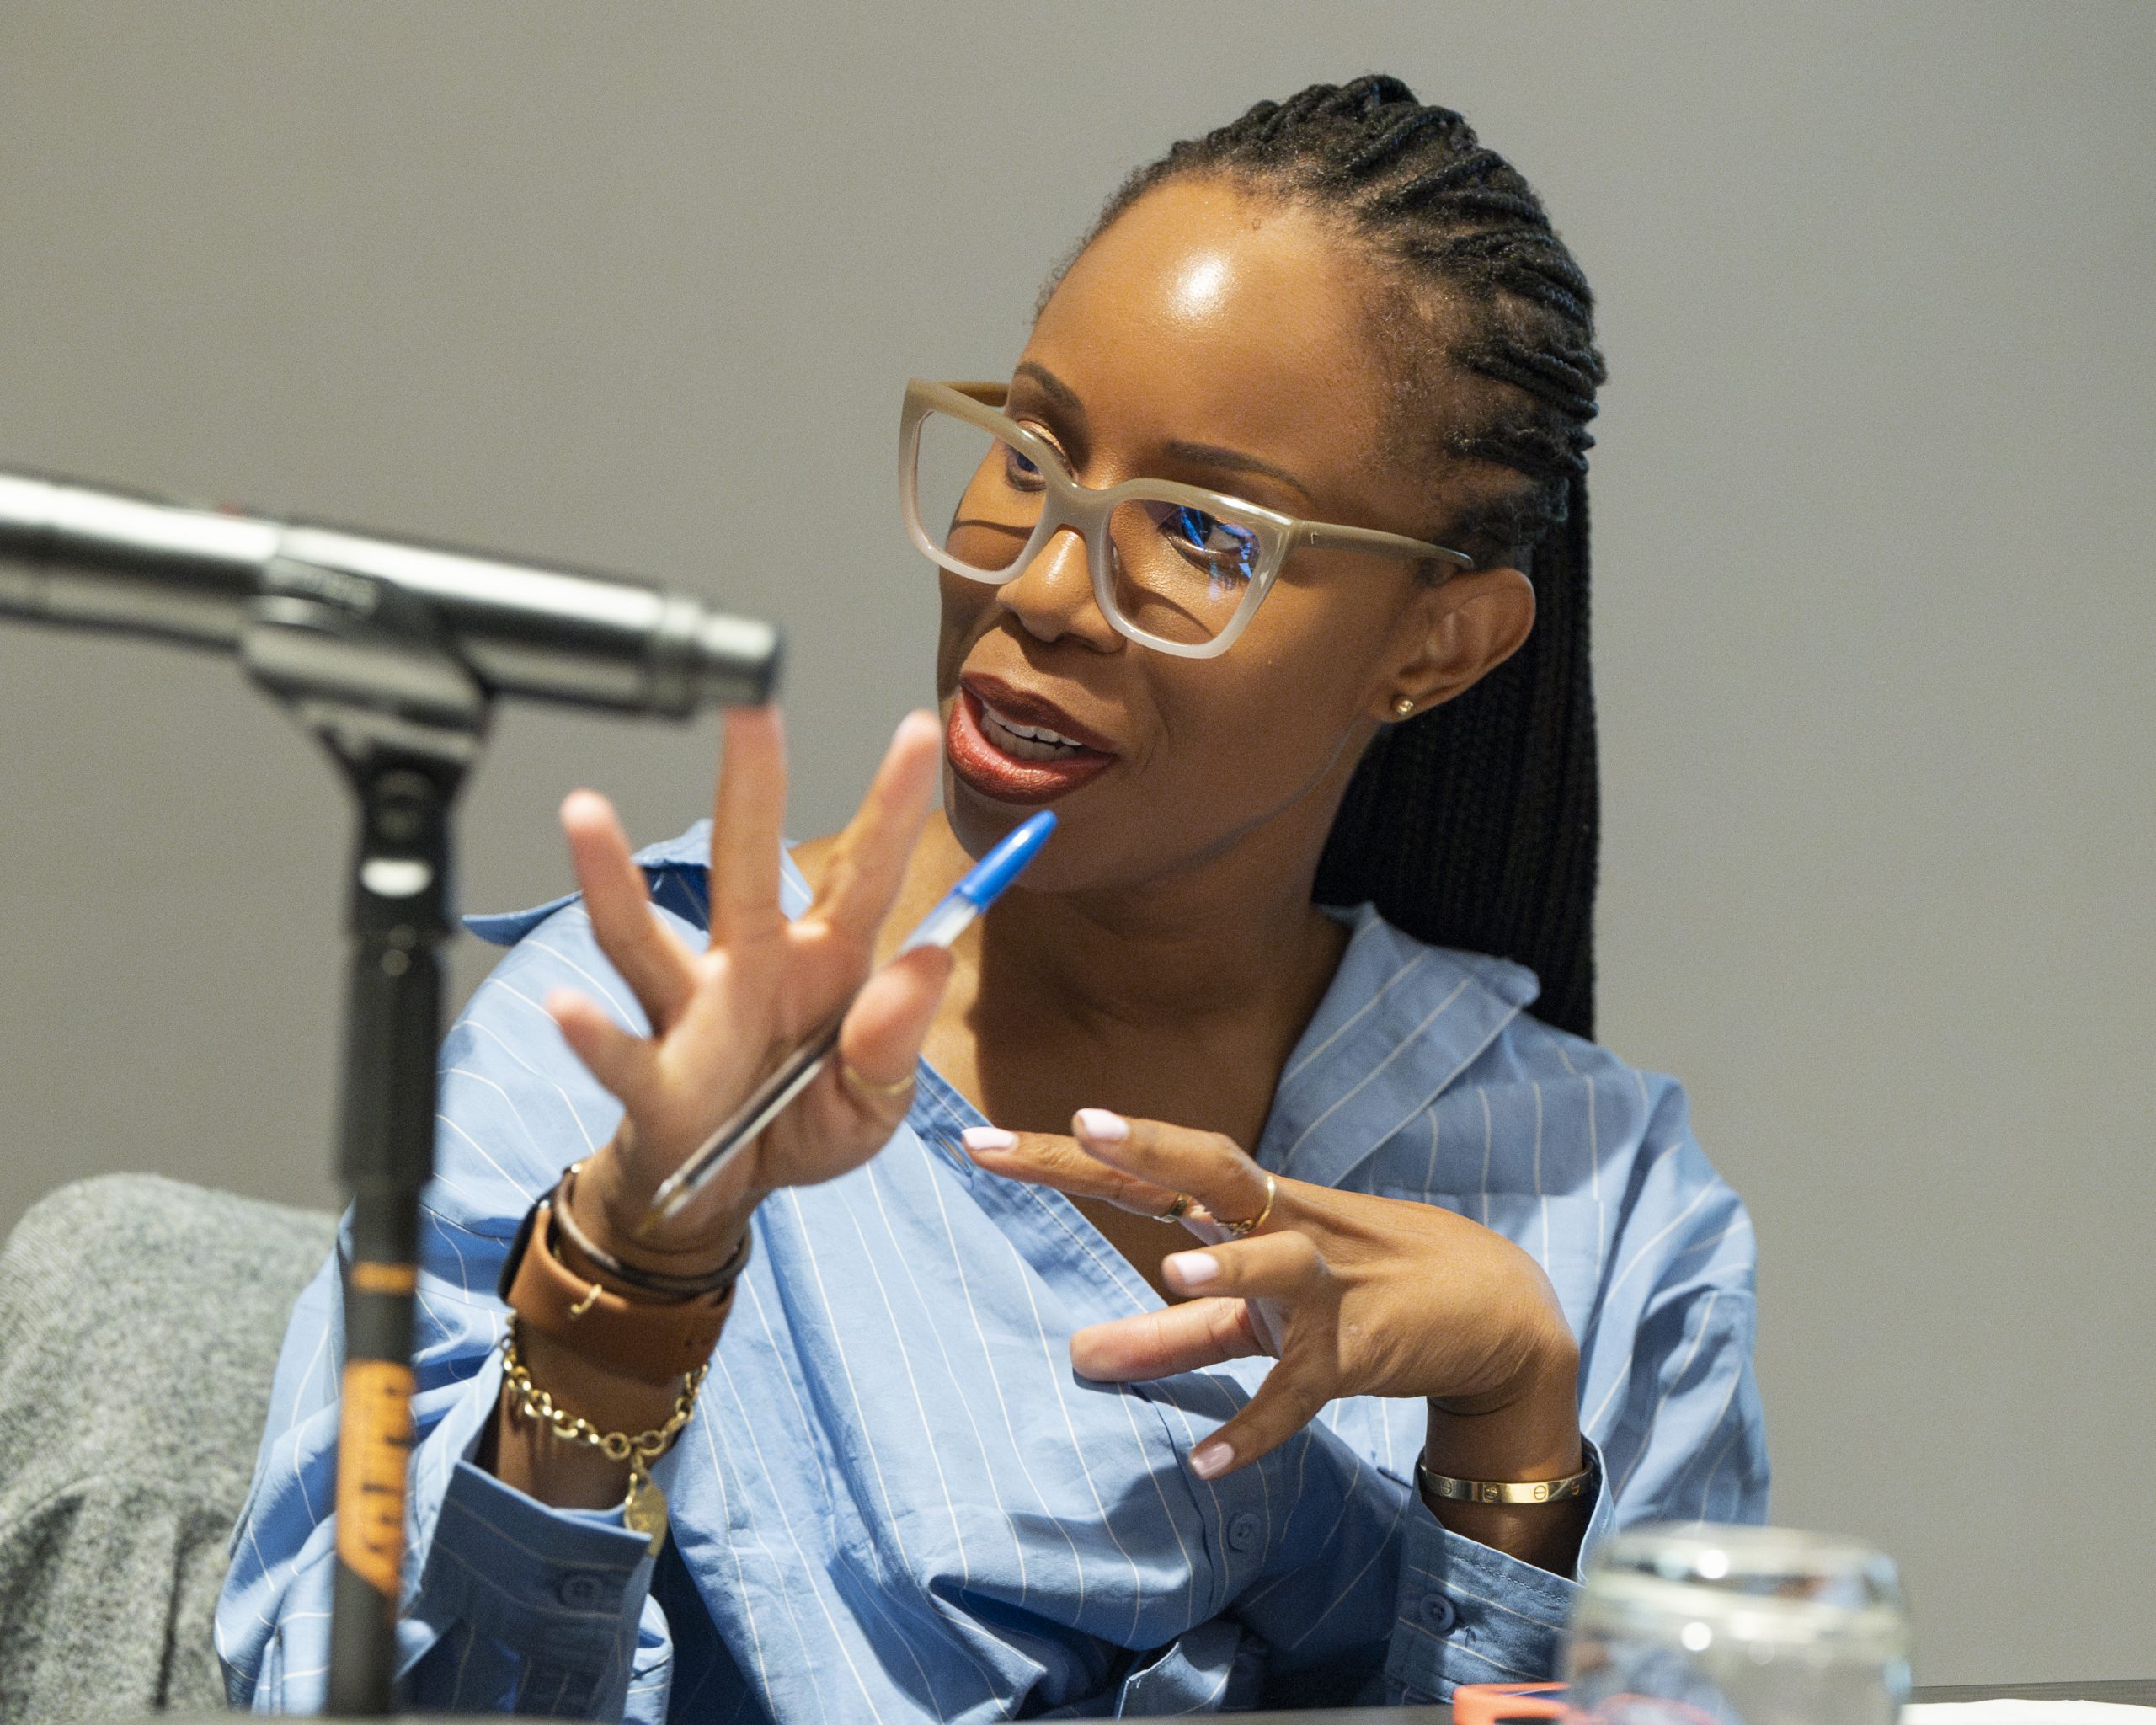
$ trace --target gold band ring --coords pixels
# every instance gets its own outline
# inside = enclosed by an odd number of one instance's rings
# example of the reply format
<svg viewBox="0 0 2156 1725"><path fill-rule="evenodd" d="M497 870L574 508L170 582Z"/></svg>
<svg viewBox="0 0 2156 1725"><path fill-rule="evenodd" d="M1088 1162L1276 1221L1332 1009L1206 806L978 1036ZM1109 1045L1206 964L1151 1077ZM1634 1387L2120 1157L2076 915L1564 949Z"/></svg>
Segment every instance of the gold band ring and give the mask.
<svg viewBox="0 0 2156 1725"><path fill-rule="evenodd" d="M915 1072L910 1069L900 1080L880 1082L866 1077L841 1055L839 1060L840 1076L846 1085L864 1097L880 1102L892 1100L905 1095L913 1088L915 1082Z"/></svg>
<svg viewBox="0 0 2156 1725"><path fill-rule="evenodd" d="M1259 1212L1253 1217L1241 1220L1228 1220L1215 1217L1215 1221L1232 1239L1242 1239L1255 1232L1268 1218L1277 1196L1277 1184L1273 1173L1265 1172L1265 1201Z"/></svg>
<svg viewBox="0 0 2156 1725"><path fill-rule="evenodd" d="M1178 1193L1165 1210L1155 1214L1154 1219L1162 1222L1171 1223L1179 1221L1191 1208L1193 1199L1189 1194Z"/></svg>

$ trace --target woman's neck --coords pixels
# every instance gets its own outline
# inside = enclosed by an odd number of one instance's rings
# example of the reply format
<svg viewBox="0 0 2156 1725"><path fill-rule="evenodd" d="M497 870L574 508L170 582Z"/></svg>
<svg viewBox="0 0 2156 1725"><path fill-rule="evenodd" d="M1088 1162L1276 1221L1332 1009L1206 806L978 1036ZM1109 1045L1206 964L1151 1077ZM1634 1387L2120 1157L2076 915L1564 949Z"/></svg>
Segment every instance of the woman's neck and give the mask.
<svg viewBox="0 0 2156 1725"><path fill-rule="evenodd" d="M1050 895L1014 889L959 943L958 970L926 1050L931 1062L1000 1125L1062 1131L1076 1106L1101 1106L1227 1133L1248 1146L1262 1127L1279 1071L1329 985L1347 937L1343 927L1310 903L1316 841L1291 852L1280 836L1257 834L1200 861L1129 887ZM897 925L925 910L967 864L965 854L939 816L917 852Z"/></svg>
<svg viewBox="0 0 2156 1725"><path fill-rule="evenodd" d="M1300 997L1306 973L1320 969L1328 979L1338 954L1338 925L1314 907L1310 895L1315 861L1251 855L1256 846L1246 844L1131 886L1050 895L1014 889L979 926L968 957L985 982L994 985L1008 976L1051 1001L1075 1025L1118 1026L1151 1033L1246 1017L1282 996Z"/></svg>

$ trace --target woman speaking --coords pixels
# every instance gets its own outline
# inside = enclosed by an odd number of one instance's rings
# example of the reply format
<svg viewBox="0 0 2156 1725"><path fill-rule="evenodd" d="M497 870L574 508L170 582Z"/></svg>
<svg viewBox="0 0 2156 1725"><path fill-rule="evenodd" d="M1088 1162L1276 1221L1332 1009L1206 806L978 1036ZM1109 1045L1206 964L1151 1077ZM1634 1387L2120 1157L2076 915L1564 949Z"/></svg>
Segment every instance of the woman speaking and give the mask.
<svg viewBox="0 0 2156 1725"><path fill-rule="evenodd" d="M1753 1242L1743 1210L1692 1141L1678 1087L1630 1069L1589 1040L1597 781L1587 640L1586 430L1601 377L1588 286L1527 184L1454 114L1373 76L1261 104L1135 174L1048 291L1008 385L914 383L902 409L904 517L940 581L939 718L908 717L848 827L787 852L777 715L729 718L712 820L633 858L609 805L579 792L563 809L580 895L481 929L514 945L445 1044L438 1177L427 1198L402 1668L415 1706L654 1720L888 1722L1164 1713L1446 1696L1457 1684L1548 1675L1584 1541L1636 1519L1759 1517L1767 1472L1752 1367ZM296 1307L217 1626L234 1701L270 1711L319 1705L334 1556L339 1271L333 1261ZM836 1059L686 1210L648 1226L653 1194L776 1064L844 1010ZM948 953L899 939L985 850L1043 806L1059 825L1025 879Z"/></svg>

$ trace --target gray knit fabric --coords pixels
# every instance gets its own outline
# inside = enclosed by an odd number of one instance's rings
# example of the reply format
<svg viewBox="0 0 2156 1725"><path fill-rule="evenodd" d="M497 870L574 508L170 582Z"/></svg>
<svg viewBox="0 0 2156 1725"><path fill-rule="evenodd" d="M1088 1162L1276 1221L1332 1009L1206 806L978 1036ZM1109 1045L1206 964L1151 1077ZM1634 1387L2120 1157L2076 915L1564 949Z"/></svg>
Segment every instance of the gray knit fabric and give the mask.
<svg viewBox="0 0 2156 1725"><path fill-rule="evenodd" d="M263 1424L277 1349L292 1302L330 1247L335 1218L223 1194L153 1177L125 1175L88 1180L52 1193L24 1217L0 1253L0 1721L54 1721L167 1708L206 1711L225 1705L209 1625Z"/></svg>

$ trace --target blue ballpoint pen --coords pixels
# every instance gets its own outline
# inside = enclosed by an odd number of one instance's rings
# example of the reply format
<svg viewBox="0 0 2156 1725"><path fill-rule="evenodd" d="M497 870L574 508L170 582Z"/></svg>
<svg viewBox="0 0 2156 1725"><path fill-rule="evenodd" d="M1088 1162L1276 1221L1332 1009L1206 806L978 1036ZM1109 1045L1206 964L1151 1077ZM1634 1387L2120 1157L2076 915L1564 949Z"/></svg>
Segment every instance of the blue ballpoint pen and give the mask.
<svg viewBox="0 0 2156 1725"><path fill-rule="evenodd" d="M816 1077L835 1050L849 1001L824 1030L791 1055L655 1191L643 1227L672 1218ZM915 927L899 948L900 954L924 946L949 947L1034 858L1056 825L1056 815L1045 810L1033 815L993 847Z"/></svg>

